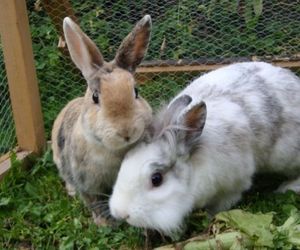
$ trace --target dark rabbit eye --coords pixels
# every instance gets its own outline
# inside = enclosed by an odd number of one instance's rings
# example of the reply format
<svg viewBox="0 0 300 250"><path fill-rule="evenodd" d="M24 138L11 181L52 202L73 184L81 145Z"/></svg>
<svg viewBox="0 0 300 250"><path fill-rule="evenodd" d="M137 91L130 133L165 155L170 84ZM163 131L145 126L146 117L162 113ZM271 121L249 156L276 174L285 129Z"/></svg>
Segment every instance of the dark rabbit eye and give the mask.
<svg viewBox="0 0 300 250"><path fill-rule="evenodd" d="M154 187L157 187L161 185L163 180L163 177L161 173L159 172L154 172L156 173L152 174L151 178L152 184Z"/></svg>
<svg viewBox="0 0 300 250"><path fill-rule="evenodd" d="M92 97L94 102L94 103L98 104L99 102L99 97L97 92L94 92Z"/></svg>
<svg viewBox="0 0 300 250"><path fill-rule="evenodd" d="M138 89L139 88L135 87L134 86L135 98L138 98Z"/></svg>

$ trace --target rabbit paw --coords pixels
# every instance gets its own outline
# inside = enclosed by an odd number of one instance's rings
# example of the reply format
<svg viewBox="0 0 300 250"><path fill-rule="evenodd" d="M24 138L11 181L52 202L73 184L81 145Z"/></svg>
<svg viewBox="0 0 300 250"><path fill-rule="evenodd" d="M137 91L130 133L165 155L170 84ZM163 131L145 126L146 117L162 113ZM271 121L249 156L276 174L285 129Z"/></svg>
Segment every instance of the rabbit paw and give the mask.
<svg viewBox="0 0 300 250"><path fill-rule="evenodd" d="M294 180L287 181L281 184L277 190L275 191L278 193L284 193L289 190L293 191L298 194L300 194L300 177Z"/></svg>
<svg viewBox="0 0 300 250"><path fill-rule="evenodd" d="M66 189L69 196L74 197L76 194L76 190L74 186L69 183L66 183Z"/></svg>
<svg viewBox="0 0 300 250"><path fill-rule="evenodd" d="M92 215L94 223L98 226L108 226L109 224L107 220L107 219L104 218L100 215L95 214L97 213L92 212Z"/></svg>

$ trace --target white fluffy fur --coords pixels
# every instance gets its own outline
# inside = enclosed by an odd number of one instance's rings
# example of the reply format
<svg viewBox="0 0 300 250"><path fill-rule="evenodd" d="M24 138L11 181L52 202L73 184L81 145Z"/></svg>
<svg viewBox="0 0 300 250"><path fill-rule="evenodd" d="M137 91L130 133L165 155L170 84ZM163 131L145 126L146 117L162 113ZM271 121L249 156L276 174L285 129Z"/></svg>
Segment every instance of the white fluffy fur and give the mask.
<svg viewBox="0 0 300 250"><path fill-rule="evenodd" d="M251 187L253 174L257 172L278 172L294 179L298 178L282 185L278 190L283 191L290 189L300 192L300 80L290 71L264 63L254 62L234 64L211 72L195 80L172 100L168 108L181 96L188 95L192 98L192 102L180 112L171 115L180 117L201 101L205 101L207 108L207 116L206 121L198 148L187 152L181 149L186 147L180 140L171 143L163 137L154 138L149 142L142 142L128 153L121 166L110 202L110 209L113 217L125 219L131 224L135 226L155 229L168 234L180 228L184 217L195 208L207 208L214 212L227 209L239 201L243 192ZM164 179L162 185L154 188L151 183L151 175L157 170L163 173ZM156 121L165 119L166 113L157 115Z"/></svg>

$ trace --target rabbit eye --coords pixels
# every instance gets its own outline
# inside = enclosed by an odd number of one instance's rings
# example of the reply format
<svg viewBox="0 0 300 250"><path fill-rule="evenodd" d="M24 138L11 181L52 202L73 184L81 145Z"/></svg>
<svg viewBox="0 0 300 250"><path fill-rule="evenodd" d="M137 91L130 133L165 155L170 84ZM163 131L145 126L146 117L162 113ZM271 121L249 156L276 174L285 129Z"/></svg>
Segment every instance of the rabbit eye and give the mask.
<svg viewBox="0 0 300 250"><path fill-rule="evenodd" d="M159 172L154 172L156 173L152 174L151 178L152 184L154 187L157 187L161 185L163 180L163 177L161 173Z"/></svg>
<svg viewBox="0 0 300 250"><path fill-rule="evenodd" d="M135 87L134 86L135 98L138 98L138 89L139 88Z"/></svg>
<svg viewBox="0 0 300 250"><path fill-rule="evenodd" d="M92 97L94 102L94 103L98 104L99 102L99 97L97 92L94 92Z"/></svg>

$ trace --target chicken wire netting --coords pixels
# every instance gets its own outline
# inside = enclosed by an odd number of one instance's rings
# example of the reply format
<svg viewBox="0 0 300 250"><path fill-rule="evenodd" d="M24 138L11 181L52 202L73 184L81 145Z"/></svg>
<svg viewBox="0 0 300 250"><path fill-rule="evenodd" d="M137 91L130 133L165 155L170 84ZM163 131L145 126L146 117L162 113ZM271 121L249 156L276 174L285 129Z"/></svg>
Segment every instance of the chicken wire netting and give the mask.
<svg viewBox="0 0 300 250"><path fill-rule="evenodd" d="M266 0L189 0L177 1L173 0L147 1L142 0L132 1L123 1L119 0L107 1L92 0L88 1L70 0L29 0L27 4L33 42L34 53L41 94L42 105L46 128L49 135L54 120L60 110L68 101L77 96L83 95L86 85L82 77L69 58L66 48L59 48L58 44L62 45L62 20L64 16L70 16L76 19L80 26L97 44L106 60L112 59L121 41L130 31L135 23L146 14L151 14L153 25L150 46L144 63L148 68L164 65L210 65L249 60L276 60L280 58L286 61L299 62L300 42L300 0L284 0L280 1ZM200 71L190 72L187 66L186 72L164 72L143 75L140 92L155 109L164 100L168 100L196 76L200 74Z"/></svg>
<svg viewBox="0 0 300 250"><path fill-rule="evenodd" d="M2 46L0 41L0 156L12 150L16 143L15 127L13 121L11 105L9 97L8 84L3 56L3 51ZM1 42L1 38L0 36L0 40Z"/></svg>

